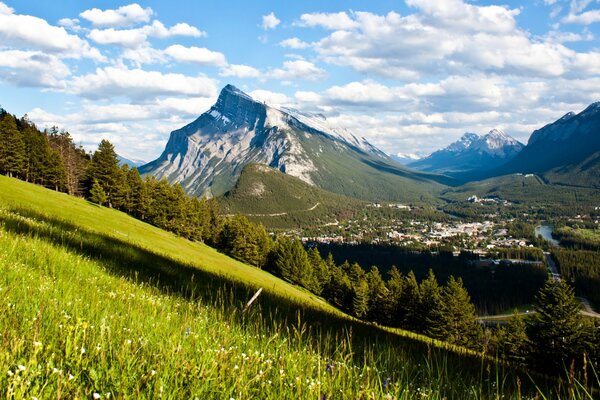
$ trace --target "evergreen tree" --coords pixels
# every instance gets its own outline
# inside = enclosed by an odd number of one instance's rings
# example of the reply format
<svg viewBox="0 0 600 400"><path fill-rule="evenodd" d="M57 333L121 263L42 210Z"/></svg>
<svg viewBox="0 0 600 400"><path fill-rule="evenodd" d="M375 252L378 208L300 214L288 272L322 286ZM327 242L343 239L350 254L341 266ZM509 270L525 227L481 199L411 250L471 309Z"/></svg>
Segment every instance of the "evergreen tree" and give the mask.
<svg viewBox="0 0 600 400"><path fill-rule="evenodd" d="M556 371L564 371L569 369L571 362L577 359L579 361L585 349L582 348L583 324L581 315L579 314L581 306L575 297L573 288L563 280L555 281L550 277L544 286L539 292L535 299L535 306L536 312L530 325L531 337L538 365L542 368L552 368Z"/></svg>
<svg viewBox="0 0 600 400"><path fill-rule="evenodd" d="M391 306L391 300L389 291L377 267L376 266L372 266L370 271L366 274L366 279L369 287L368 306L369 311L367 317L370 321L374 321L383 324L387 324Z"/></svg>
<svg viewBox="0 0 600 400"><path fill-rule="evenodd" d="M452 275L442 290L441 301L441 305L432 319L433 324L429 327L428 334L433 337L455 344L468 347L477 347L479 344L479 339L481 335L481 329L476 320L475 306L471 303L469 294L464 287L461 279L455 279Z"/></svg>
<svg viewBox="0 0 600 400"><path fill-rule="evenodd" d="M326 285L330 278L330 271L326 262L322 258L317 248L313 247L307 251L307 255L310 263L314 272L316 282L318 286L318 290L317 294L321 294L324 286Z"/></svg>
<svg viewBox="0 0 600 400"><path fill-rule="evenodd" d="M507 359L513 362L521 364L525 364L528 356L531 350L530 343L526 330L527 326L522 316L518 315L515 310L515 313L506 326L505 331L506 332L501 353Z"/></svg>
<svg viewBox="0 0 600 400"><path fill-rule="evenodd" d="M19 177L24 175L27 158L25 144L23 140L23 136L17 127L15 118L9 114L3 114L0 124L0 172L10 176Z"/></svg>
<svg viewBox="0 0 600 400"><path fill-rule="evenodd" d="M94 203L101 205L103 205L107 202L107 198L106 194L104 190L97 180L94 180L90 191L90 195L89 200Z"/></svg>
<svg viewBox="0 0 600 400"><path fill-rule="evenodd" d="M418 325L419 318L418 311L418 307L420 300L419 286L413 271L411 270L404 279L403 288L398 302L397 317L400 318L399 325L410 330L416 330Z"/></svg>
<svg viewBox="0 0 600 400"><path fill-rule="evenodd" d="M109 141L104 139L99 145L97 150L92 157L87 169L87 173L88 187L90 188L94 180L96 179L106 194L108 207L113 207L113 203L115 199L115 188L118 188L120 173L117 156L113 146Z"/></svg>
<svg viewBox="0 0 600 400"><path fill-rule="evenodd" d="M404 290L405 282L403 275L399 271L396 266L392 266L388 274L388 279L385 286L388 288L390 307L388 311L387 320L387 324L391 326L400 326L404 315L403 308L401 302L402 298L402 294Z"/></svg>
<svg viewBox="0 0 600 400"><path fill-rule="evenodd" d="M427 278L420 283L419 292L420 295L417 307L417 330L424 333L428 332L430 328L435 325L436 321L435 321L442 305L441 290L437 282L437 280L432 270L430 268Z"/></svg>
<svg viewBox="0 0 600 400"><path fill-rule="evenodd" d="M63 131L59 133L58 128L53 127L47 135L50 147L59 152L65 170L66 180L66 190L71 195L83 195L82 187L87 167L89 160L89 156L81 146L76 147L71 136L68 132Z"/></svg>
<svg viewBox="0 0 600 400"><path fill-rule="evenodd" d="M67 182L66 173L64 167L63 162L58 152L50 149L45 170L44 177L44 182L47 186L52 187L55 191L64 190Z"/></svg>

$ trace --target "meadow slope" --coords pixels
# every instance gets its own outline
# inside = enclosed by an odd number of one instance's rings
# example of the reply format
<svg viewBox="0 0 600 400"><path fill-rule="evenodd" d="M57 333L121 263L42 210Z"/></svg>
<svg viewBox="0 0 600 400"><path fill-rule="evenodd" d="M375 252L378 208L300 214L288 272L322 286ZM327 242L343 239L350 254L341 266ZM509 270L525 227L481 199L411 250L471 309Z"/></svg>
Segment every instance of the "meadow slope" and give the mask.
<svg viewBox="0 0 600 400"><path fill-rule="evenodd" d="M534 397L539 390L550 396L566 389L536 377L536 385L527 374L468 352L399 330L387 330L349 318L316 297L258 269L237 262L202 244L189 242L120 213L26 183L0 176L0 343L0 396L7 398L167 398L231 399L274 398L280 399L419 398L507 398ZM245 303L258 286L265 290L248 312L242 312Z"/></svg>

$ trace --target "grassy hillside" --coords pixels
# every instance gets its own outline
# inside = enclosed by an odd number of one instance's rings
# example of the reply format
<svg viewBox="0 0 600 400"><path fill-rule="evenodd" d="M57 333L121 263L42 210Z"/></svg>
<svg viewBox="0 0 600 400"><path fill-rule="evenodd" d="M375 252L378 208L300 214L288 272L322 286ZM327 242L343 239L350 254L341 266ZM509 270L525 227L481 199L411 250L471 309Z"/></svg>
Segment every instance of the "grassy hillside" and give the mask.
<svg viewBox="0 0 600 400"><path fill-rule="evenodd" d="M269 227L307 227L325 224L338 220L351 218L365 206L365 202L328 192L310 185L295 177L284 174L277 170L260 164L251 164L245 167L235 187L223 196L218 199L224 213L241 213Z"/></svg>
<svg viewBox="0 0 600 400"><path fill-rule="evenodd" d="M537 390L528 375L491 362L476 355L401 331L386 330L349 319L317 298L259 270L234 261L201 244L188 242L117 212L0 175L0 338L3 350L0 354L0 396L7 398L201 398L230 399L275 398L279 399L388 398L521 398L521 393L532 396L539 390L548 393L564 390L537 379ZM241 309L257 287L266 289L247 313Z"/></svg>

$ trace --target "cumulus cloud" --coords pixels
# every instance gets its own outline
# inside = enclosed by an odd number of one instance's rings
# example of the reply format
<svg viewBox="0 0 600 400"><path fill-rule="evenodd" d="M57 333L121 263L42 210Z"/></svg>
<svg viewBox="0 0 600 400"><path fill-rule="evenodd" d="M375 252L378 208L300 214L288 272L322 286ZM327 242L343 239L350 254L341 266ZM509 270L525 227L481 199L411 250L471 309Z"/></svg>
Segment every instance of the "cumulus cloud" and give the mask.
<svg viewBox="0 0 600 400"><path fill-rule="evenodd" d="M296 37L294 37L282 41L278 44L283 47L295 49L303 49L308 47L311 45L308 43L303 41Z"/></svg>
<svg viewBox="0 0 600 400"><path fill-rule="evenodd" d="M356 28L359 26L358 22L354 20L345 12L340 12L336 13L312 13L302 14L299 21L295 25L309 27L320 27L331 30L347 30Z"/></svg>
<svg viewBox="0 0 600 400"><path fill-rule="evenodd" d="M138 3L134 3L124 6L122 6L117 9L112 9L102 10L95 8L83 11L79 16L91 22L95 26L118 27L123 27L132 25L138 23L148 22L153 14L152 8L142 8Z"/></svg>
<svg viewBox="0 0 600 400"><path fill-rule="evenodd" d="M181 62L187 62L202 65L221 66L225 66L227 62L225 57L222 53L209 50L205 48L193 47L187 47L180 45L171 45L165 51L165 53L174 59Z"/></svg>
<svg viewBox="0 0 600 400"><path fill-rule="evenodd" d="M563 44L570 39L575 40L575 36L535 38L518 26L516 18L520 10L502 6L477 6L466 3L462 0L451 0L443 2L428 0L407 0L407 4L417 12L404 16L392 11L384 15L367 12L360 12L328 14L320 13L302 15L297 25L308 27L321 27L331 32L311 45L323 61L333 64L350 67L361 73L388 78L418 81L424 76L464 73L492 73L534 77L541 76L561 76L567 73L577 53ZM291 39L281 45L293 45L298 42Z"/></svg>
<svg viewBox="0 0 600 400"><path fill-rule="evenodd" d="M596 9L595 10L591 10L578 14L574 14L570 13L562 19L562 22L567 23L571 23L585 25L589 25L595 23L600 22L600 10Z"/></svg>
<svg viewBox="0 0 600 400"><path fill-rule="evenodd" d="M271 12L271 13L262 17L262 22L261 26L263 30L267 30L274 29L279 25L281 21L277 18L273 12Z"/></svg>
<svg viewBox="0 0 600 400"><path fill-rule="evenodd" d="M248 94L256 100L263 102L275 107L279 107L290 103L290 100L288 96L282 93L275 92L267 90L254 90Z"/></svg>
<svg viewBox="0 0 600 400"><path fill-rule="evenodd" d="M230 64L220 69L220 76L226 77L249 78L257 78L261 76L261 72L257 69L253 67L247 65L239 64Z"/></svg>
<svg viewBox="0 0 600 400"><path fill-rule="evenodd" d="M283 81L288 80L302 79L304 80L315 81L324 79L327 75L326 71L318 67L311 62L304 60L294 60L292 61L285 61L282 68L277 68L269 70L266 74L266 78L281 80Z"/></svg>
<svg viewBox="0 0 600 400"><path fill-rule="evenodd" d="M0 2L0 14L8 15L13 13L14 11L14 9L13 9L2 2Z"/></svg>
<svg viewBox="0 0 600 400"><path fill-rule="evenodd" d="M97 49L90 46L88 42L75 35L69 34L64 27L59 27L48 24L46 20L33 16L8 13L0 13L0 41L3 47L9 47L32 50L40 50L70 58L89 58L98 61L104 61L105 59Z"/></svg>
<svg viewBox="0 0 600 400"><path fill-rule="evenodd" d="M176 36L183 36L198 37L207 35L196 28L185 23L179 23L169 28L165 27L160 21L155 20L150 24L139 28L129 29L116 29L112 28L104 29L93 29L88 33L88 37L97 43L104 45L117 45L125 47L133 47L146 45L149 37L164 39Z"/></svg>
<svg viewBox="0 0 600 400"><path fill-rule="evenodd" d="M37 51L6 50L0 52L0 78L13 85L29 87L60 88L64 87L64 78L70 74L69 68L56 56Z"/></svg>
<svg viewBox="0 0 600 400"><path fill-rule="evenodd" d="M75 77L68 83L68 91L92 99L104 99L122 96L134 99L146 99L158 96L184 95L208 97L216 95L217 85L215 81L203 75L192 77L176 73L164 73L157 71L147 71L140 69L130 69L122 67L97 68L94 73Z"/></svg>

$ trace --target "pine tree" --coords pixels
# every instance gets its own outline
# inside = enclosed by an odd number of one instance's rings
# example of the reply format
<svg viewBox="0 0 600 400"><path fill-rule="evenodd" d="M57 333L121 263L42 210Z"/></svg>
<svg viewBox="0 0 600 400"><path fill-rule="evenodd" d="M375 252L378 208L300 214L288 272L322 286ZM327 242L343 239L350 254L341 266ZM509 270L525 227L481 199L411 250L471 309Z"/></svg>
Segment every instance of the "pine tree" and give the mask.
<svg viewBox="0 0 600 400"><path fill-rule="evenodd" d="M515 310L515 313L506 326L506 333L503 345L502 354L505 358L513 362L521 364L525 364L528 356L531 350L531 345L526 330L527 326L522 316L520 316Z"/></svg>
<svg viewBox="0 0 600 400"><path fill-rule="evenodd" d="M538 365L543 368L551 367L556 371L564 371L569 369L572 361L581 359L583 351L582 346L583 324L580 312L581 305L575 297L573 288L563 280L554 281L550 277L536 297L534 305L537 311L530 325L531 337Z"/></svg>
<svg viewBox="0 0 600 400"><path fill-rule="evenodd" d="M106 194L104 190L97 180L94 180L90 191L90 195L89 200L94 203L101 205L103 205L107 202L107 198Z"/></svg>
<svg viewBox="0 0 600 400"><path fill-rule="evenodd" d="M417 307L417 330L424 333L428 332L431 326L435 325L435 319L442 305L441 290L437 282L437 280L432 270L430 268L427 278L420 283L419 292L420 294L419 303Z"/></svg>
<svg viewBox="0 0 600 400"><path fill-rule="evenodd" d="M307 252L308 258L314 272L315 278L318 285L318 295L322 292L324 286L326 285L330 278L330 272L328 267L326 263L322 258L317 248L312 246Z"/></svg>
<svg viewBox="0 0 600 400"><path fill-rule="evenodd" d="M411 270L404 279L403 289L398 302L398 317L401 318L398 325L410 330L416 330L419 318L418 314L418 305L420 301L419 287L415 276L412 270Z"/></svg>
<svg viewBox="0 0 600 400"><path fill-rule="evenodd" d="M461 279L455 279L452 275L442 290L441 302L441 306L436 313L433 313L432 324L429 328L428 333L431 337L437 338L458 345L470 347L476 347L480 344L481 329L476 320L475 306L471 303L469 294L464 287Z"/></svg>
<svg viewBox="0 0 600 400"><path fill-rule="evenodd" d="M45 184L57 191L60 190L64 190L67 182L66 173L64 167L63 162L58 152L50 149L45 170L44 176L44 180Z"/></svg>
<svg viewBox="0 0 600 400"><path fill-rule="evenodd" d="M404 310L401 302L405 284L405 280L402 274L398 270L396 266L392 266L388 274L389 276L386 285L388 289L390 300L390 308L387 317L387 324L394 326L401 326L404 316Z"/></svg>
<svg viewBox="0 0 600 400"><path fill-rule="evenodd" d="M113 145L107 140L102 140L93 156L91 161L88 166L87 171L87 177L89 188L96 179L106 194L108 207L113 207L115 193L114 192L115 188L118 184L120 173L117 156Z"/></svg>
<svg viewBox="0 0 600 400"><path fill-rule="evenodd" d="M4 173L9 176L19 177L24 175L26 165L27 157L22 133L18 130L15 118L9 114L3 114L0 124L0 172Z"/></svg>
<svg viewBox="0 0 600 400"><path fill-rule="evenodd" d="M368 320L377 322L381 324L386 324L388 321L388 317L391 305L389 292L377 267L373 266L366 276L369 289L368 302L368 311L367 318Z"/></svg>

